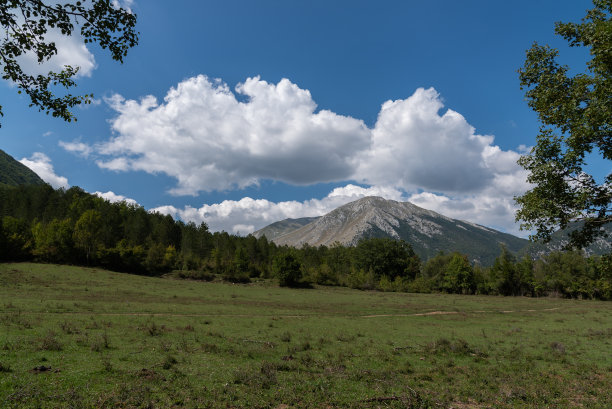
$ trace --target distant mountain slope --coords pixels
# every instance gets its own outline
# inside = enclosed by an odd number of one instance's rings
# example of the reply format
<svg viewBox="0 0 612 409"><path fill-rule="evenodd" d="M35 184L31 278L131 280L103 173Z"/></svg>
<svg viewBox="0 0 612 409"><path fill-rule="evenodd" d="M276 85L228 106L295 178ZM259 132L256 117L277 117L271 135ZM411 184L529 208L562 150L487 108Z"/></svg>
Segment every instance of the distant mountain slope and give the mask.
<svg viewBox="0 0 612 409"><path fill-rule="evenodd" d="M318 219L320 217L305 217L303 218L293 219L289 218L284 220L273 223L253 233L253 234L257 239L265 235L268 240L273 240L279 237L292 231L296 230L301 227Z"/></svg>
<svg viewBox="0 0 612 409"><path fill-rule="evenodd" d="M505 245L511 252L517 252L528 244L527 240L478 225L449 218L435 212L421 208L409 202L399 202L376 197L367 197L342 206L323 216L297 229L272 240L279 245L301 246L307 243L314 246L323 245L330 245L335 242L347 245L355 245L362 237L387 237L404 240L411 244L417 254L425 260L441 251L458 251L468 255L470 259L489 266L499 254L501 244Z"/></svg>
<svg viewBox="0 0 612 409"><path fill-rule="evenodd" d="M552 251L558 251L563 250L568 241L568 234L579 227L580 223L576 223L563 230L556 231L551 235L551 239L549 243L534 242L530 242L525 248L521 250L519 254L527 254L535 258L539 257ZM585 250L588 255L602 255L612 252L612 223L605 225L604 228L608 234L608 237L599 237L589 246Z"/></svg>
<svg viewBox="0 0 612 409"><path fill-rule="evenodd" d="M34 172L26 166L16 160L11 156L0 149L0 184L13 186L24 185L31 185L44 184L45 182Z"/></svg>

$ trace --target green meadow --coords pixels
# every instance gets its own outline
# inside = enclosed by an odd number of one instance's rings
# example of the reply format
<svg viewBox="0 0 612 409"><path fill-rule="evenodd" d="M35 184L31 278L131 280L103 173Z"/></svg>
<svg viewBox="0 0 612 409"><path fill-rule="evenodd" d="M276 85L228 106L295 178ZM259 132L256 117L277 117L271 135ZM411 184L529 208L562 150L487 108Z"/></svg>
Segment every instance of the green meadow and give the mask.
<svg viewBox="0 0 612 409"><path fill-rule="evenodd" d="M421 408L612 408L612 305L608 302L564 299L369 292L333 287L306 289L279 288L274 281L235 284L137 276L90 268L22 263L0 265L0 408Z"/></svg>

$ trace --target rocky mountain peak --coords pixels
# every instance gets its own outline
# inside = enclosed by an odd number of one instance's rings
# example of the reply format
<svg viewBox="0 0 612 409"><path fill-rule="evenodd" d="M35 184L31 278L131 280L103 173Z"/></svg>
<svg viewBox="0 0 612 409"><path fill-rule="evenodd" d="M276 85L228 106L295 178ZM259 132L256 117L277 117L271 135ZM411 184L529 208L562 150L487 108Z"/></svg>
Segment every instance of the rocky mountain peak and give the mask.
<svg viewBox="0 0 612 409"><path fill-rule="evenodd" d="M474 261L491 262L498 255L500 243L506 246L512 251L516 251L526 245L526 240L471 223L455 220L432 211L424 209L409 202L400 202L371 195L346 204L311 222L271 239L279 245L288 245L298 247L308 244L313 246L330 245L336 242L346 245L355 245L360 239L370 237L386 237L405 240L411 244L417 253L424 258L430 257L441 251L460 251L469 255Z"/></svg>

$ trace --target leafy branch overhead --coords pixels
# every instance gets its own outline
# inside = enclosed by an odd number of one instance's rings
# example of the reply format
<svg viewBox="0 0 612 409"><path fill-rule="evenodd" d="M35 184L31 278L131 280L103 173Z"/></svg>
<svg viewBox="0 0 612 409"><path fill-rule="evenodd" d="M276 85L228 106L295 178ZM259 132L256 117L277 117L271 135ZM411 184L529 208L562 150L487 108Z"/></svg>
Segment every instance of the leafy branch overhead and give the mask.
<svg viewBox="0 0 612 409"><path fill-rule="evenodd" d="M49 41L48 34L52 32L67 37L79 32L85 43L97 43L104 49L108 49L113 59L122 63L129 49L138 44L138 34L135 30L136 16L130 11L116 6L116 2L105 0L77 1L50 5L41 0L5 0L0 3L0 23L5 34L0 41L0 62L3 72L1 77L16 84L19 93L26 93L30 98L30 107L35 106L41 111L69 122L76 119L69 110L77 105L90 103L93 94L73 95L69 93L59 96L55 94L55 87L69 88L76 86L75 79L80 67L65 66L61 72L50 72L46 75L32 75L24 71L19 59L26 54L34 55L39 64L43 64L59 52L54 41ZM4 115L0 104L0 115Z"/></svg>
<svg viewBox="0 0 612 409"><path fill-rule="evenodd" d="M528 104L538 115L542 125L535 145L530 153L519 160L519 164L529 171L528 181L534 187L516 199L521 208L517 214L517 219L523 222L521 227L527 229L537 229L534 238L548 241L554 229L566 227L571 222L581 221L583 226L570 234L570 246L582 247L592 242L603 233L602 227L612 221L612 172L600 183L587 171L587 154L600 154L605 162L612 159L612 0L594 0L594 8L588 11L581 23L556 23L555 33L566 39L571 47L587 47L591 57L587 64L587 72L570 76L568 67L557 62L558 51L548 46L543 46L536 43L528 50L525 65L519 71L522 90L526 89Z"/></svg>

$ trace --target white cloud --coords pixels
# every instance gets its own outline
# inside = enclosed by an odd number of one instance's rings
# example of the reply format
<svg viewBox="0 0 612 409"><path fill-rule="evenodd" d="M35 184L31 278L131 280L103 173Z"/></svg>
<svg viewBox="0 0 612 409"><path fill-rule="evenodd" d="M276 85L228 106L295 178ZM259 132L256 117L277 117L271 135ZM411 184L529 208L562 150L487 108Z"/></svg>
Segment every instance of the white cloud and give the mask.
<svg viewBox="0 0 612 409"><path fill-rule="evenodd" d="M196 223L206 222L212 231L226 231L232 233L248 234L271 223L288 218L295 218L321 216L342 205L366 196L380 196L394 200L405 200L401 192L395 189L386 187L373 187L365 188L349 184L344 187L336 188L322 199L312 199L305 201L294 201L272 202L265 199L254 199L247 197L237 201L227 200L220 203L210 205L206 204L199 208L194 208L189 206L179 209L173 206L163 206L150 210L164 214L168 214L186 221L192 221Z"/></svg>
<svg viewBox="0 0 612 409"><path fill-rule="evenodd" d="M350 179L354 171L355 152L366 149L369 143L369 131L363 121L322 110L315 113L316 105L309 92L284 79L275 85L252 77L236 87L236 93L248 99L244 102L239 101L225 83L199 76L184 81L170 90L161 104L152 96L143 97L140 101L126 100L117 95L107 101L119 114L111 123L116 136L98 148L99 153L109 155L112 159L98 162L101 167L117 170L141 170L152 173L163 172L178 179L178 186L171 191L175 194L194 194L202 190L219 190L256 185L261 179L271 179L299 185Z"/></svg>
<svg viewBox="0 0 612 409"><path fill-rule="evenodd" d="M409 201L423 208L433 210L446 216L496 228L514 234L525 236L526 232L520 232L514 222L515 207L511 196L499 197L492 192L476 195L457 197L452 197L426 192L409 195L398 189L387 187L363 187L350 184L334 189L322 199L312 199L304 201L294 201L272 202L265 199L254 199L247 197L237 200L228 200L214 204L205 204L199 208L188 206L180 209L170 205L156 208L150 211L171 215L187 222L192 221L198 224L205 221L212 231L226 231L232 233L248 234L274 222L288 218L295 218L321 216L345 204L367 196L380 196L390 200Z"/></svg>
<svg viewBox="0 0 612 409"><path fill-rule="evenodd" d="M523 146L516 151L501 149L490 135L479 135L460 113L445 108L439 94L432 88L419 88L409 98L383 103L377 121L370 130L362 120L319 110L310 92L285 79L274 85L255 77L237 85L234 92L222 81L200 76L184 80L169 91L161 103L151 95L135 101L116 95L106 101L118 114L110 123L114 134L107 142L93 147L98 166L118 172L140 170L151 173L163 173L176 178L177 184L170 192L177 195L196 194L201 191L223 190L256 185L262 180L274 180L296 185L335 181L355 181L369 186L388 186L382 196L397 199L410 197L419 205L455 217L516 232L513 197L527 190L525 171L516 164ZM189 220L207 220L213 229L244 232L283 218L324 214L336 195L343 198L336 206L347 202L355 185L349 185L320 200L275 203L248 198L195 208L176 209L170 206L163 210Z"/></svg>
<svg viewBox="0 0 612 409"><path fill-rule="evenodd" d="M117 194L111 191L103 192L96 191L93 194L106 200L112 203L122 202L126 202L128 204L134 205L138 205L137 201L133 199L125 197L125 196Z"/></svg>
<svg viewBox="0 0 612 409"><path fill-rule="evenodd" d="M126 10L131 13L132 11L131 7L134 3L134 0L112 0L112 4L114 8L119 9L119 8L123 8Z"/></svg>
<svg viewBox="0 0 612 409"><path fill-rule="evenodd" d="M130 166L127 158L120 157L107 161L101 161L99 160L95 162L101 168L110 170L115 171L127 171Z"/></svg>
<svg viewBox="0 0 612 409"><path fill-rule="evenodd" d="M42 179L54 188L68 188L69 186L68 181L66 177L56 175L50 158L42 152L35 152L29 159L23 158L19 161L37 174Z"/></svg>
<svg viewBox="0 0 612 409"><path fill-rule="evenodd" d="M505 161L510 156L492 144L494 137L475 134L474 128L458 113L449 109L442 116L438 112L444 107L438 94L433 88L428 89L418 88L412 96L404 100L388 101L383 104L376 123L372 131L372 141L370 149L360 154L360 165L356 172L356 179L371 184L390 183L408 190L421 189L452 194L478 191L491 183L495 176L495 171L506 172L517 165L502 167L495 160L487 161L487 157L492 156Z"/></svg>
<svg viewBox="0 0 612 409"><path fill-rule="evenodd" d="M143 97L140 101L126 100L117 94L106 101L119 115L112 120L112 128L117 135L96 149L107 158L98 161L99 166L117 171L142 170L152 173L163 172L178 179L178 186L171 191L176 194L195 194L200 191L220 190L257 184L263 178L299 185L331 181L356 180L365 184L393 186L409 191L420 189L448 194L461 194L481 191L492 184L498 176L516 175L519 168L516 164L517 152L502 150L493 143L494 137L475 133L475 129L458 113L449 109L441 115L443 104L436 90L419 88L408 99L384 102L373 129L368 129L363 121L324 110L318 111L310 93L285 79L274 85L256 78L250 78L236 87L236 93L248 98L241 103L225 83L199 76L184 81L170 90L161 104L152 96Z"/></svg>
<svg viewBox="0 0 612 409"><path fill-rule="evenodd" d="M77 141L70 142L58 141L59 146L66 150L66 151L74 153L78 155L86 158L92 153L93 149L92 147L84 143Z"/></svg>

